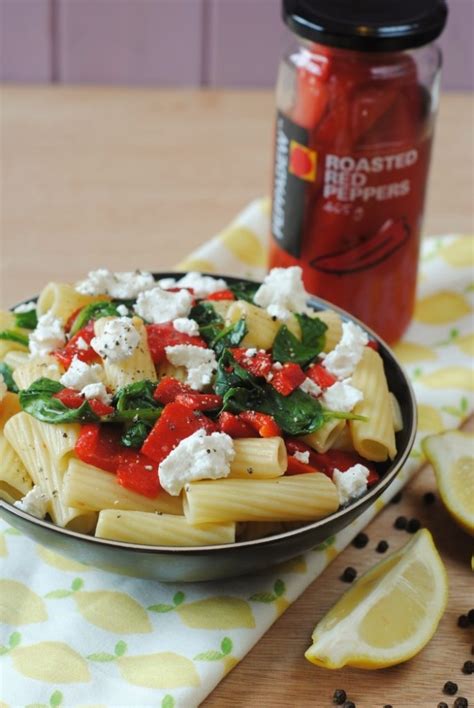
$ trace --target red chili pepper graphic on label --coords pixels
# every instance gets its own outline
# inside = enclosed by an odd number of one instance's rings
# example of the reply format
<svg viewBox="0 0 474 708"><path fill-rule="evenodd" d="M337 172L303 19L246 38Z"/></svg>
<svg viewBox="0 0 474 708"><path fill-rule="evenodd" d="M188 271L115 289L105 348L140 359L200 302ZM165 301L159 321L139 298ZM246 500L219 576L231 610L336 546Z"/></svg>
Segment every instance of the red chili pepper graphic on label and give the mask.
<svg viewBox="0 0 474 708"><path fill-rule="evenodd" d="M404 219L393 220L389 218L376 233L350 247L334 252L321 255L311 261L312 267L322 272L339 275L345 275L373 268L389 258L406 242L410 234L410 228Z"/></svg>

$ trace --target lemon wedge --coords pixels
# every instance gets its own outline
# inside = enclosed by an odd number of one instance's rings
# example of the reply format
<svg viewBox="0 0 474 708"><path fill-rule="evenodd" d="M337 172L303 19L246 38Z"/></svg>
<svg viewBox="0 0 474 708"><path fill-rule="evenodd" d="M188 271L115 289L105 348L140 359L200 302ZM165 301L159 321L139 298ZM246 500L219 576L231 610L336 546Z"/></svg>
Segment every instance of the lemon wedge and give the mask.
<svg viewBox="0 0 474 708"><path fill-rule="evenodd" d="M446 606L448 594L448 584L445 568L428 530L422 528L410 542L365 573L341 598L317 625L312 635L313 643L305 653L305 657L312 663L326 668L337 669L345 665L366 669L378 669L401 663L416 655L433 636Z"/></svg>
<svg viewBox="0 0 474 708"><path fill-rule="evenodd" d="M474 536L474 433L465 432L457 430L452 430L441 434L427 437L422 441L422 448L427 458L432 465L436 476L439 493L445 506L454 519L470 534Z"/></svg>

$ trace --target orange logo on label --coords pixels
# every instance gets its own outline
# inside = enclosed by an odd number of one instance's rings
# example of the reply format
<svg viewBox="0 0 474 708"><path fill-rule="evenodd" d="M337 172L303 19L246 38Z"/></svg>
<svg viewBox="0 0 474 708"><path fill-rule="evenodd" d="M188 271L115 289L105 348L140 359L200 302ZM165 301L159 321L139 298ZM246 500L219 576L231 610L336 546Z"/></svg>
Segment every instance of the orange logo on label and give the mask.
<svg viewBox="0 0 474 708"><path fill-rule="evenodd" d="M299 178L310 182L314 182L316 178L317 158L317 153L294 140L291 140L290 145L289 172Z"/></svg>

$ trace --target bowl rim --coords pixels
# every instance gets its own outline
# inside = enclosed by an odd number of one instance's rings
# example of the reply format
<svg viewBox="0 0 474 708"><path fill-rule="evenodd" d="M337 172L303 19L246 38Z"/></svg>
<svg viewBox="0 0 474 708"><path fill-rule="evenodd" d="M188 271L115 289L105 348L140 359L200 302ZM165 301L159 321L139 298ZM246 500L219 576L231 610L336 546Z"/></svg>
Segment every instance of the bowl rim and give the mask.
<svg viewBox="0 0 474 708"><path fill-rule="evenodd" d="M17 508L6 500L0 499L0 508L32 524L68 537L96 546L154 555L159 554L187 556L196 556L255 547L262 548L318 529L330 520L334 521L342 517L349 511L353 513L361 507L368 507L393 481L400 471L407 459L413 446L417 430L417 407L415 395L410 381L389 345L368 326L345 310L324 299L310 293L308 304L316 310L330 309L338 313L344 321L352 321L363 329L381 348L384 359L388 358L391 367L397 369L407 390L412 419L412 425L406 444L397 461L391 465L384 475L368 492L349 504L326 516L297 528L261 538L216 545L202 546L167 546L140 544L101 538L58 526L52 522L37 518ZM238 282L262 283L255 279L202 271L201 275ZM172 277L183 277L188 271L153 271L152 274L156 281ZM10 308L11 311L20 304L38 300L38 295L23 300Z"/></svg>

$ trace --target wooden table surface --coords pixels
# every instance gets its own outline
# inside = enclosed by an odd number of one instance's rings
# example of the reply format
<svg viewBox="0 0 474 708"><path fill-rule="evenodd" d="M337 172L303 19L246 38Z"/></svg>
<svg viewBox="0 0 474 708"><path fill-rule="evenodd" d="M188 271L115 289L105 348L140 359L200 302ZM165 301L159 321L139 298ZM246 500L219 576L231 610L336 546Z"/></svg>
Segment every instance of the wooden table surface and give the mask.
<svg viewBox="0 0 474 708"><path fill-rule="evenodd" d="M1 301L3 307L37 292L49 278L73 280L101 264L117 270L141 267L158 270L168 268L221 228L251 199L268 192L270 181L273 99L269 92L213 92L106 89L5 87L2 92L1 197ZM334 688L343 687L358 707L373 708L390 703L395 708L436 707L439 701L454 702L442 694L443 683L449 679L459 683L459 693L474 702L473 677L463 675L460 669L471 653L472 630L459 630L456 617L474 605L472 577L469 567L473 541L455 526L439 502L426 507L421 499L425 491L435 489L432 472L428 467L408 487L400 504L388 506L366 530L371 540L363 551L350 547L300 597L205 701L206 708L269 707L323 708L330 705ZM407 533L393 529L393 521L398 514L418 517L433 533L449 572L450 603L434 638L422 653L407 664L377 673L348 669L332 672L312 666L303 657L314 624L347 587L338 579L344 567L352 564L361 573L381 557L374 550L379 540L386 539L393 550L409 539ZM425 225L425 234L473 232L473 137L474 101L471 95L450 94L442 96Z"/></svg>

